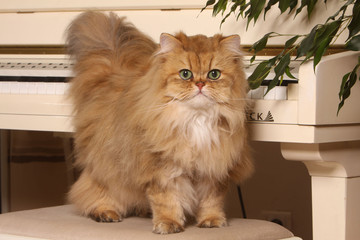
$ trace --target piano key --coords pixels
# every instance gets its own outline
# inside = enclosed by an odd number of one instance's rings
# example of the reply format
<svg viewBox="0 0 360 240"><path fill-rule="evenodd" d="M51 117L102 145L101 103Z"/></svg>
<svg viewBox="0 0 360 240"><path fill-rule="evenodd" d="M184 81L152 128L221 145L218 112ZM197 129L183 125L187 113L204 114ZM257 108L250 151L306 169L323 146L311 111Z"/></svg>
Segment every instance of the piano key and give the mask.
<svg viewBox="0 0 360 240"><path fill-rule="evenodd" d="M57 83L46 83L46 94L49 95L54 95L56 92L56 88L55 84Z"/></svg>
<svg viewBox="0 0 360 240"><path fill-rule="evenodd" d="M67 90L69 86L69 83L57 83L56 86L55 94L58 95L62 95L66 94Z"/></svg>
<svg viewBox="0 0 360 240"><path fill-rule="evenodd" d="M287 95L287 91L288 87L282 86L276 86L275 89L275 100L286 100L288 99Z"/></svg>
<svg viewBox="0 0 360 240"><path fill-rule="evenodd" d="M18 93L23 94L27 94L28 92L29 86L29 82L23 82L25 83L21 83L20 92Z"/></svg>
<svg viewBox="0 0 360 240"><path fill-rule="evenodd" d="M259 88L251 90L251 99L263 99L264 97L264 92L266 89L266 87L264 86L260 86Z"/></svg>
<svg viewBox="0 0 360 240"><path fill-rule="evenodd" d="M264 100L275 100L276 98L276 87L272 89L268 92L267 93L267 88L266 86L264 93L265 94L266 92L266 95L263 96Z"/></svg>
<svg viewBox="0 0 360 240"><path fill-rule="evenodd" d="M37 86L35 82L28 82L27 85L27 87L24 87L24 88L28 95L29 94L37 94Z"/></svg>
<svg viewBox="0 0 360 240"><path fill-rule="evenodd" d="M11 82L10 85L10 93L13 94L19 94L20 92L20 86L18 82Z"/></svg>
<svg viewBox="0 0 360 240"><path fill-rule="evenodd" d="M10 82L0 82L0 93L10 93Z"/></svg>
<svg viewBox="0 0 360 240"><path fill-rule="evenodd" d="M44 83L39 82L37 83L36 84L37 90L37 94L45 95L46 93L46 84Z"/></svg>

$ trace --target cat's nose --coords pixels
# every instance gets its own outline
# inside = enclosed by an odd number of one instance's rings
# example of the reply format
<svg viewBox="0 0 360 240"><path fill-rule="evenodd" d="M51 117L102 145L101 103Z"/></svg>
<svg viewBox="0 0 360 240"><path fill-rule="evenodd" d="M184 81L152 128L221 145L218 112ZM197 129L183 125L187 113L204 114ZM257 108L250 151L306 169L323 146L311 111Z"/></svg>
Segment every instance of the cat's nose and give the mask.
<svg viewBox="0 0 360 240"><path fill-rule="evenodd" d="M196 82L195 84L199 89L201 92L201 89L205 86L205 82L201 81Z"/></svg>

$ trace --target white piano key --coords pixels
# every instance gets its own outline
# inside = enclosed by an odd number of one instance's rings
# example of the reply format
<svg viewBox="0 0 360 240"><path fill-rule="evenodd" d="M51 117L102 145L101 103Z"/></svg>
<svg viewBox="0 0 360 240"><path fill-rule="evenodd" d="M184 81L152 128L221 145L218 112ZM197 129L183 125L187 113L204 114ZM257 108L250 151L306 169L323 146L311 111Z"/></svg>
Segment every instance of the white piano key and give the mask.
<svg viewBox="0 0 360 240"><path fill-rule="evenodd" d="M20 87L19 94L28 94L29 82L24 82L20 84Z"/></svg>
<svg viewBox="0 0 360 240"><path fill-rule="evenodd" d="M254 99L263 99L264 97L264 92L266 89L266 87L262 86L259 87L259 88L252 90L251 91L251 98Z"/></svg>
<svg viewBox="0 0 360 240"><path fill-rule="evenodd" d="M5 94L10 93L10 82L0 82L0 93L1 93Z"/></svg>
<svg viewBox="0 0 360 240"><path fill-rule="evenodd" d="M70 83L65 83L64 87L65 85L64 89L64 93L65 95L68 94L69 89L70 87Z"/></svg>
<svg viewBox="0 0 360 240"><path fill-rule="evenodd" d="M28 83L27 92L29 94L36 94L37 92L37 84L34 82L30 82Z"/></svg>
<svg viewBox="0 0 360 240"><path fill-rule="evenodd" d="M275 89L275 100L287 100L287 86L276 86Z"/></svg>
<svg viewBox="0 0 360 240"><path fill-rule="evenodd" d="M47 83L45 84L46 88L46 94L49 95L54 95L56 92L56 86L55 84L57 83Z"/></svg>
<svg viewBox="0 0 360 240"><path fill-rule="evenodd" d="M19 82L10 82L10 93L13 94L19 94L20 92L20 86Z"/></svg>
<svg viewBox="0 0 360 240"><path fill-rule="evenodd" d="M67 87L68 83L56 83L56 87L55 94L58 95L62 95L66 94Z"/></svg>
<svg viewBox="0 0 360 240"><path fill-rule="evenodd" d="M37 91L36 94L46 94L46 83L42 83L39 82L37 83L36 84Z"/></svg>
<svg viewBox="0 0 360 240"><path fill-rule="evenodd" d="M268 93L267 90L267 87L264 92L264 95L267 91L267 93L264 97L264 100L275 100L276 98L276 93L275 88L271 89Z"/></svg>

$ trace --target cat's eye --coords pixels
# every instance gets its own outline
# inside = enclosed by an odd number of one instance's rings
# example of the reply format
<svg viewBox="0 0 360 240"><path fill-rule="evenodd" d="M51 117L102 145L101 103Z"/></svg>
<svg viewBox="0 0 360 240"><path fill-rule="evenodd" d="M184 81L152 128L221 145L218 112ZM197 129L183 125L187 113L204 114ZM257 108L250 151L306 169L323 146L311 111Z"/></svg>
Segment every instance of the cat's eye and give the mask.
<svg viewBox="0 0 360 240"><path fill-rule="evenodd" d="M217 69L214 69L210 71L209 70L208 77L210 80L217 80L219 79L221 75L221 71Z"/></svg>
<svg viewBox="0 0 360 240"><path fill-rule="evenodd" d="M192 72L190 70L186 69L183 69L179 71L179 75L181 79L186 80L188 80L192 78L193 76Z"/></svg>

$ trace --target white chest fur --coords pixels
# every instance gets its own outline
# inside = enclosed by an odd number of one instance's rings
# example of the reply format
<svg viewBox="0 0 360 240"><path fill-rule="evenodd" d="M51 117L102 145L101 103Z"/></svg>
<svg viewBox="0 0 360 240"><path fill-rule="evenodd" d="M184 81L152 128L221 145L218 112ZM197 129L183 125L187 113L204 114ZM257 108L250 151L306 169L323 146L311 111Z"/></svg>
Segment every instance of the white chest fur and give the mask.
<svg viewBox="0 0 360 240"><path fill-rule="evenodd" d="M215 144L216 146L219 142L218 123L218 115L216 110L212 109L202 110L185 108L180 113L181 129L190 146L197 148L199 150L208 150Z"/></svg>

